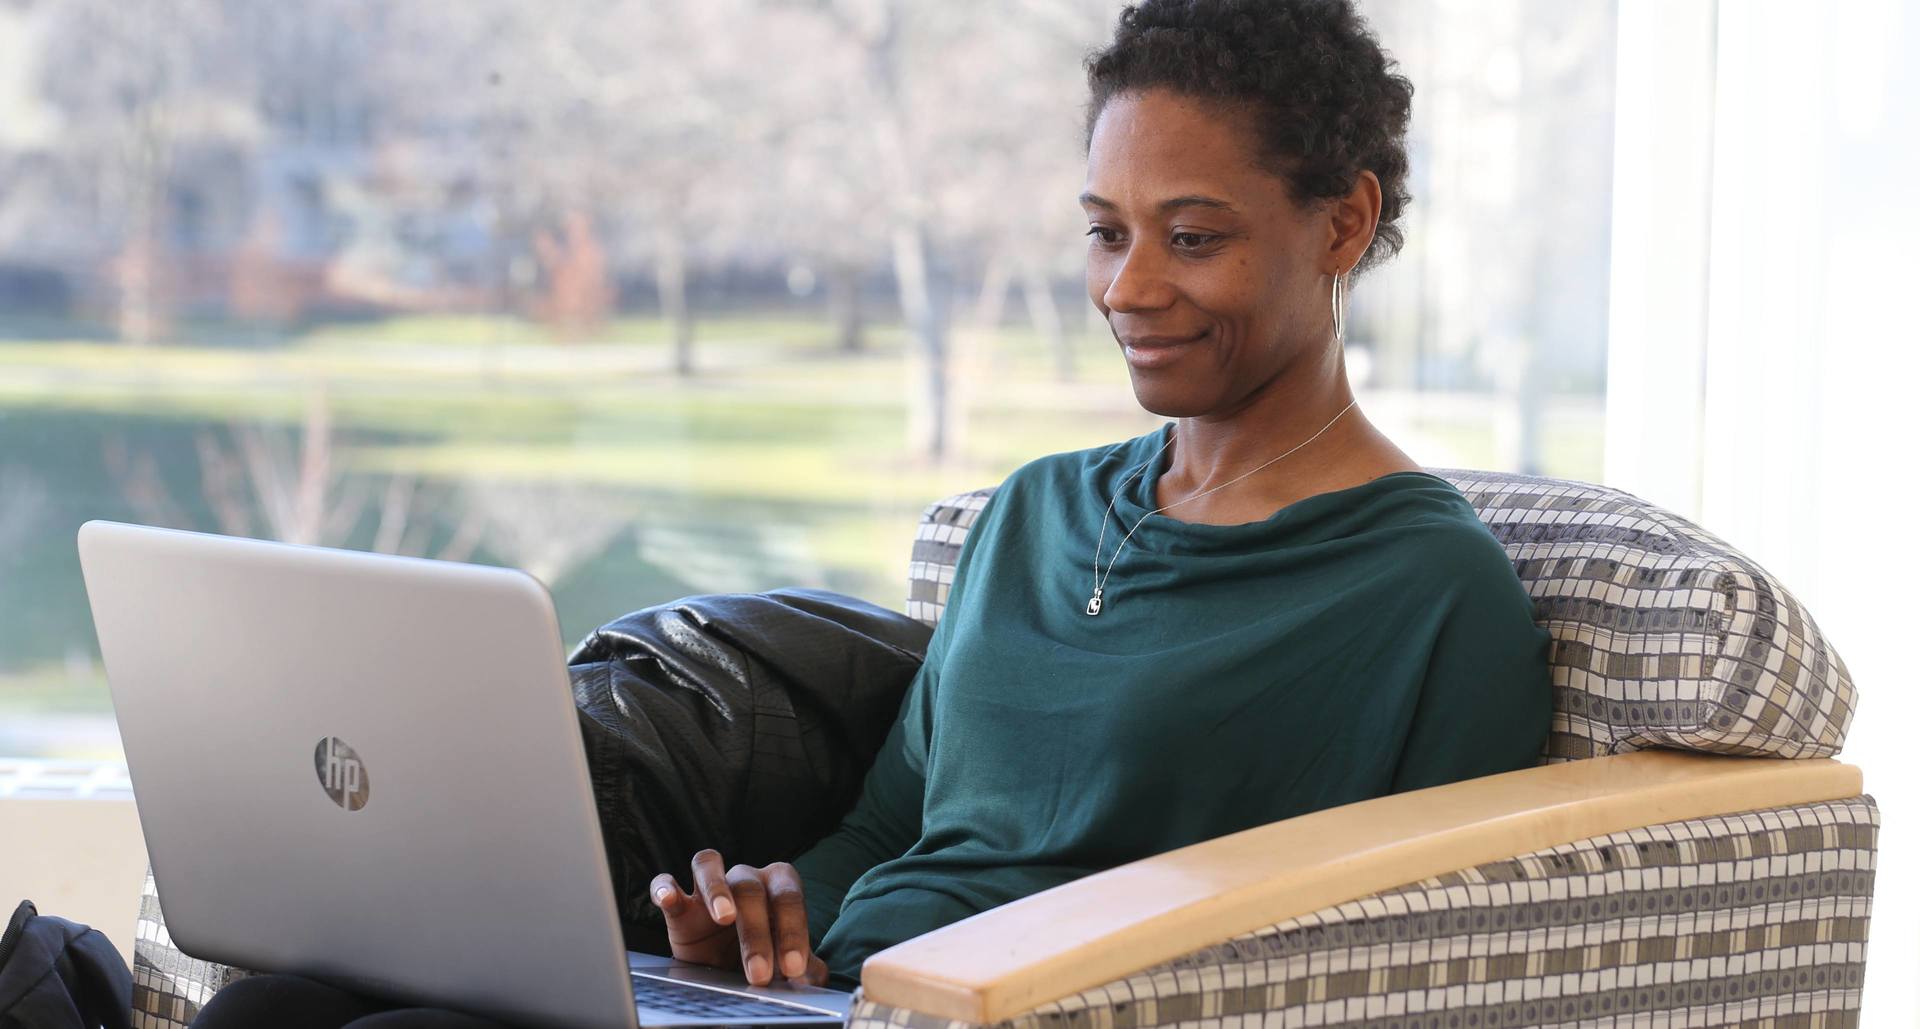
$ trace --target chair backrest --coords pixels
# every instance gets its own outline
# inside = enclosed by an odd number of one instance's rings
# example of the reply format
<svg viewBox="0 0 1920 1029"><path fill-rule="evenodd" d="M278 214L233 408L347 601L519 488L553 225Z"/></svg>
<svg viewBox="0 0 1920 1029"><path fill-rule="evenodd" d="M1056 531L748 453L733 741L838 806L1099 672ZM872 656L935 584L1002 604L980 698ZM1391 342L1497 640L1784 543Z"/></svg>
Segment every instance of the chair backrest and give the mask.
<svg viewBox="0 0 1920 1029"><path fill-rule="evenodd" d="M1438 468L1429 470L1457 486L1504 549L1535 604L1535 619L1554 637L1550 660L1555 712L1542 764L1656 747L1720 753L1801 758L1830 757L1840 750L1856 704L1851 677L1806 611L1776 579L1723 541L1685 519L1619 490L1575 481L1495 472ZM925 508L912 550L907 614L931 625L942 615L964 538L996 487L985 487L938 500Z"/></svg>

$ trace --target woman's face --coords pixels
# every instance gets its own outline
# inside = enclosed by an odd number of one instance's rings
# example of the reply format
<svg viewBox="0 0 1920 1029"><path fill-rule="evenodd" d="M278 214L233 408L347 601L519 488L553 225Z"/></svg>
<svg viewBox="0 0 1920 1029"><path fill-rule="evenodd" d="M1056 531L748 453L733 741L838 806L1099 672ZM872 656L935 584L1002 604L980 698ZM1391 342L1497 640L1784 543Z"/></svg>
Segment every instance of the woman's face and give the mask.
<svg viewBox="0 0 1920 1029"><path fill-rule="evenodd" d="M1237 115L1161 90L1112 97L1091 131L1083 206L1089 221L1087 290L1123 349L1136 397L1146 410L1168 417L1223 416L1238 410L1297 361L1329 359L1331 345L1330 274L1336 267L1335 234L1325 210L1294 203L1282 178L1256 164L1250 130Z"/></svg>

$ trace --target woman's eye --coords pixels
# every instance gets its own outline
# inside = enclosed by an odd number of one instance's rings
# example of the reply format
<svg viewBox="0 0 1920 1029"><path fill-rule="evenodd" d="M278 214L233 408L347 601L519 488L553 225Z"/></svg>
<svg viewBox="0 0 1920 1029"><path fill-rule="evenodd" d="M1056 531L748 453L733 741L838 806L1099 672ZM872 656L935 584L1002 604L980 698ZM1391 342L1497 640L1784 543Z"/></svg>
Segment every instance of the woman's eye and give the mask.
<svg viewBox="0 0 1920 1029"><path fill-rule="evenodd" d="M1170 238L1170 243L1176 249L1191 251L1203 250L1217 243L1222 237L1214 234L1186 231L1173 233ZM1122 241L1120 231L1110 227L1097 225L1090 228L1086 235L1096 240L1100 246L1113 246Z"/></svg>

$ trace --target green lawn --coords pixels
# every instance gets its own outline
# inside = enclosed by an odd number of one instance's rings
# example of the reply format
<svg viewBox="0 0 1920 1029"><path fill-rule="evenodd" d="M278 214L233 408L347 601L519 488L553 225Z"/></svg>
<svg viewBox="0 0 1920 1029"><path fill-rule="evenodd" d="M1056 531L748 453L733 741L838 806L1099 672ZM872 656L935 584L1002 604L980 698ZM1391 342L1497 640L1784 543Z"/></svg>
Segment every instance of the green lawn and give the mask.
<svg viewBox="0 0 1920 1029"><path fill-rule="evenodd" d="M314 330L273 348L0 340L0 482L16 490L0 575L0 727L13 720L107 714L71 538L89 517L147 520L128 483L109 472L108 452L146 454L187 528L216 529L202 486L201 437L230 442L236 426L269 426L291 444L315 394L323 395L334 422L334 461L348 479L378 486L394 475L410 477L437 491L429 538L444 541L470 509L500 521L471 559L524 564L586 525L600 531L551 583L569 640L625 611L697 592L812 584L901 608L909 547L919 511L935 498L994 482L1031 457L1107 443L1149 430L1161 420L1138 408L1110 340L1075 336L1075 381L1058 383L1047 343L1029 331L956 330L952 343L959 448L942 463L924 461L905 445L915 363L899 326L875 326L865 353L836 352L824 323L761 316L702 321L692 378L671 372L666 327L656 319L621 318L594 343L556 344L543 327L510 318L406 318ZM1368 410L1416 458L1436 453L1469 467L1497 464L1487 402L1430 408L1419 398L1362 395ZM1550 474L1597 478L1601 424L1593 401L1572 400L1548 420L1542 439ZM568 509L532 515L493 495L510 486ZM369 547L377 514L370 506L344 544ZM0 730L0 747L23 745Z"/></svg>

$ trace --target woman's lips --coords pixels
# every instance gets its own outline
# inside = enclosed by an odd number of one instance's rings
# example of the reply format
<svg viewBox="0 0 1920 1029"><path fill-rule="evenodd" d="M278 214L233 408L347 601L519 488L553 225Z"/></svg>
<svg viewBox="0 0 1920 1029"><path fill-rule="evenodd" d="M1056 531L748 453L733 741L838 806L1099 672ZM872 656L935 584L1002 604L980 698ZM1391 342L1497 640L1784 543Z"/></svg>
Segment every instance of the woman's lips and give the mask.
<svg viewBox="0 0 1920 1029"><path fill-rule="evenodd" d="M1205 340L1211 331L1207 330L1193 337L1183 340L1170 340L1163 337L1151 338L1123 344L1123 351L1129 364L1137 368L1150 369L1162 367L1176 361L1196 344Z"/></svg>

